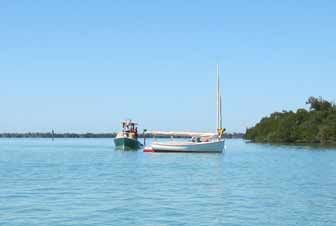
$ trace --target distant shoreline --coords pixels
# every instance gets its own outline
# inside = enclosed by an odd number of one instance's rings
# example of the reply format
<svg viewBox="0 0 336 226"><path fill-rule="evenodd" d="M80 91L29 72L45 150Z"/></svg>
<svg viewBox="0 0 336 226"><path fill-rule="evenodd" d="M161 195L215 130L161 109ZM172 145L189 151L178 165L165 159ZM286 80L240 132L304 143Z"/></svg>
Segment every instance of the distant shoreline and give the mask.
<svg viewBox="0 0 336 226"><path fill-rule="evenodd" d="M53 134L49 132L50 133L32 132L29 132L25 133L0 133L0 138L115 138L117 133L55 133ZM223 136L228 139L233 138L244 138L245 134L241 133L227 133ZM146 134L146 138L150 138L155 137L151 134L150 133ZM154 136L157 138L170 138L170 136ZM173 137L180 138L187 138L189 137L179 136L175 136ZM143 138L143 133L139 133L139 138Z"/></svg>

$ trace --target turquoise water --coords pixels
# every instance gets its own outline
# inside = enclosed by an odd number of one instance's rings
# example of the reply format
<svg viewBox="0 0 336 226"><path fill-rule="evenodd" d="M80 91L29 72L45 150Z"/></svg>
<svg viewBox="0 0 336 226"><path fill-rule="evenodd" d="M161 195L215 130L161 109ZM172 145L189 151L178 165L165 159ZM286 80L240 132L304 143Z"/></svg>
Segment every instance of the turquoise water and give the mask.
<svg viewBox="0 0 336 226"><path fill-rule="evenodd" d="M150 226L177 225L201 225L264 226L275 225L329 226L336 225L336 149L322 149L305 147L247 144L241 140L227 140L227 148L225 154L167 154L114 151L112 139L57 139L53 142L48 139L0 139L0 225L20 226L103 225L146 225Z"/></svg>

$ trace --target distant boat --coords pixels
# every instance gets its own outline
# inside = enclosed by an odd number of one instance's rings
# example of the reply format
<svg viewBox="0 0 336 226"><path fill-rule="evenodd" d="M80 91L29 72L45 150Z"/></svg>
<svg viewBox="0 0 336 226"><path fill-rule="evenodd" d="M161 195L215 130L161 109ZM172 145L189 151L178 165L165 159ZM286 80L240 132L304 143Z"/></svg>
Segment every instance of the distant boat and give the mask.
<svg viewBox="0 0 336 226"><path fill-rule="evenodd" d="M138 141L138 130L137 126L138 124L131 121L132 120L127 120L122 123L123 130L121 131L123 132L119 132L114 140L115 145L116 149L121 150L136 150L140 149L143 145Z"/></svg>
<svg viewBox="0 0 336 226"><path fill-rule="evenodd" d="M217 129L216 133L206 133L184 132L163 132L157 131L147 132L153 135L176 136L181 136L192 137L191 141L180 141L158 142L153 142L150 147L146 147L143 152L183 152L216 153L222 153L225 145L224 134L225 129L222 128L222 108L220 88L219 67L217 64Z"/></svg>

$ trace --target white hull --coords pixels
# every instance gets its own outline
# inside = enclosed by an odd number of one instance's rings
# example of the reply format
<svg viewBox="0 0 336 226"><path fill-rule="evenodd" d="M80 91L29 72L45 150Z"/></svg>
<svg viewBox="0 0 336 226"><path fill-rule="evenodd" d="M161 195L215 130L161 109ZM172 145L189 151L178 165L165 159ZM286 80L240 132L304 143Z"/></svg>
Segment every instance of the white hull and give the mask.
<svg viewBox="0 0 336 226"><path fill-rule="evenodd" d="M194 142L153 142L151 146L153 152L189 152L210 153L222 153L224 148L225 141L223 140L219 140L221 141L206 142L202 142L198 143Z"/></svg>

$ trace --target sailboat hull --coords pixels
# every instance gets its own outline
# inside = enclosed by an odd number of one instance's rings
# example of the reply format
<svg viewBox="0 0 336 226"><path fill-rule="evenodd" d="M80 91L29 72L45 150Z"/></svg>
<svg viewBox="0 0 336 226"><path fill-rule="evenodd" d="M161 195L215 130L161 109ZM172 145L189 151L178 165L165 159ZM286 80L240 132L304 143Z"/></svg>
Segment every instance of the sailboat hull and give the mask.
<svg viewBox="0 0 336 226"><path fill-rule="evenodd" d="M194 142L153 142L151 146L152 151L155 152L182 152L203 153L222 153L224 149L225 141L223 140L219 140L221 141L207 142L202 142L198 143Z"/></svg>
<svg viewBox="0 0 336 226"><path fill-rule="evenodd" d="M202 141L204 142L172 142L174 141L168 142L152 142L151 147L145 148L144 152L183 152L204 153L222 153L224 149L225 142L222 138L225 130L222 127L222 109L221 104L222 98L221 100L220 85L219 70L219 66L217 63L217 130L216 134L209 136L208 142ZM193 135L196 133L187 133L192 137L196 138L195 141L201 141L201 134ZM169 132L165 132L165 134L171 134L173 137L173 134L182 134L180 133Z"/></svg>

